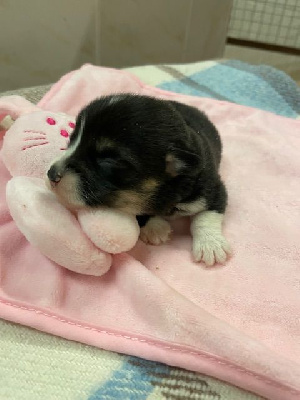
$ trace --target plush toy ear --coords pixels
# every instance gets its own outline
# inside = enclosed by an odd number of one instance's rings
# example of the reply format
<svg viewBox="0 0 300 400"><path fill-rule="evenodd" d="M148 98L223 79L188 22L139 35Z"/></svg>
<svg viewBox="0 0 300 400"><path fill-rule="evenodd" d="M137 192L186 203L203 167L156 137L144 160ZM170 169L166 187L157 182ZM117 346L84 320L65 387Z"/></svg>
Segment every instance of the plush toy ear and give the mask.
<svg viewBox="0 0 300 400"><path fill-rule="evenodd" d="M14 96L4 96L0 98L0 130L7 130L12 124L14 120L15 120L21 115L35 111L40 109L34 105L30 102L20 96L12 95Z"/></svg>
<svg viewBox="0 0 300 400"><path fill-rule="evenodd" d="M6 117L5 117L1 120L0 121L0 131L5 130L5 131L7 130L13 125L14 121L10 115L6 115Z"/></svg>
<svg viewBox="0 0 300 400"><path fill-rule="evenodd" d="M191 152L176 148L172 148L168 153L166 157L166 172L173 177L180 175L186 175L184 174L192 175L195 173L199 172L199 170L202 166L202 161L199 155Z"/></svg>

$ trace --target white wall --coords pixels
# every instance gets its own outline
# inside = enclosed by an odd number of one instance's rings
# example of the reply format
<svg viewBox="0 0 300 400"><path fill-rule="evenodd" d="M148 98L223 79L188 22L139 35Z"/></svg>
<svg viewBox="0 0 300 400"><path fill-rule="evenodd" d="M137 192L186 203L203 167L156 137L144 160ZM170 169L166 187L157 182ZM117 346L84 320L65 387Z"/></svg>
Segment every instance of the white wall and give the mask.
<svg viewBox="0 0 300 400"><path fill-rule="evenodd" d="M116 67L122 67L152 63L187 62L218 57L222 56L224 48L232 0L81 0L0 0L0 92L17 88L54 82L63 74L87 62Z"/></svg>

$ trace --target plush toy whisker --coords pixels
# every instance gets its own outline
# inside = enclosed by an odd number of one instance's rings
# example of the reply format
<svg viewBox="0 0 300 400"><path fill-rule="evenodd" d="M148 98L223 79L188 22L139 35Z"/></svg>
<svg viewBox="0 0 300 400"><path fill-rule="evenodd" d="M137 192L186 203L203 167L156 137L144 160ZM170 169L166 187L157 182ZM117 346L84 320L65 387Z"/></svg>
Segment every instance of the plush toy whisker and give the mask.
<svg viewBox="0 0 300 400"><path fill-rule="evenodd" d="M44 131L32 130L24 130L24 133L37 133L41 135L46 136L46 133L42 132Z"/></svg>
<svg viewBox="0 0 300 400"><path fill-rule="evenodd" d="M44 142L40 143L27 146L25 146L21 149L23 150L27 150L31 148L44 145L49 144L48 140L47 142Z"/></svg>
<svg viewBox="0 0 300 400"><path fill-rule="evenodd" d="M24 141L28 141L39 140L45 140L45 137L41 137L43 136L39 137L32 137L24 139Z"/></svg>

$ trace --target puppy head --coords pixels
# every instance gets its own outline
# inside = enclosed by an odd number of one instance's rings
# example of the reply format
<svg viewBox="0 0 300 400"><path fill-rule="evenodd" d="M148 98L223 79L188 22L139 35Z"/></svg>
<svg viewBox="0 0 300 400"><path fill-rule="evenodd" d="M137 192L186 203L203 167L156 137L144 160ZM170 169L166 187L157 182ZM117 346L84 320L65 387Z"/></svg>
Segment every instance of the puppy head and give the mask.
<svg viewBox="0 0 300 400"><path fill-rule="evenodd" d="M53 163L48 171L48 184L55 193L60 201L70 209L77 209L83 207L93 207L106 206L126 211L135 215L146 214L168 213L178 200L169 192L166 200L158 201L157 197L162 194L162 189L166 184L170 186L170 182L185 173L199 163L199 159L196 155L180 149L180 144L176 142L186 128L180 117L167 102L143 96L128 95L124 94L104 97L96 100L81 111L77 118L76 125L67 150L64 155Z"/></svg>

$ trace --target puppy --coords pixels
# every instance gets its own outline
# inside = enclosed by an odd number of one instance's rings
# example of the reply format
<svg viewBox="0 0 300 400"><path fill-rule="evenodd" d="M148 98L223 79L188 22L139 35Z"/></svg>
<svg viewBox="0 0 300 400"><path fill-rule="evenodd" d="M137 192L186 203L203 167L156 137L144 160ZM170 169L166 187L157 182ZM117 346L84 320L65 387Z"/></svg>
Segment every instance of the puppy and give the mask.
<svg viewBox="0 0 300 400"><path fill-rule="evenodd" d="M210 266L217 262L224 263L231 249L222 234L222 223L227 201L226 189L218 173L222 147L218 132L205 114L192 107L173 101L162 100L146 96L127 94L121 94L102 97L92 102L80 112L67 150L62 157L53 163L47 174L52 188L61 202L71 209L105 206L123 210L136 216L141 227L141 238L144 242L156 245L168 241L171 231L170 225L164 217L191 216L191 231L193 239L193 256L196 261L201 261Z"/></svg>

